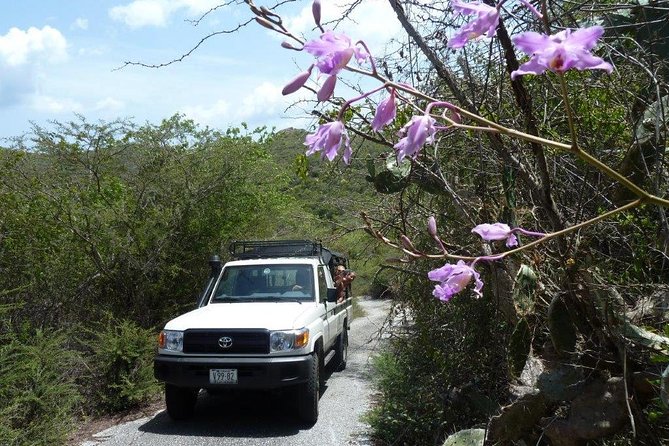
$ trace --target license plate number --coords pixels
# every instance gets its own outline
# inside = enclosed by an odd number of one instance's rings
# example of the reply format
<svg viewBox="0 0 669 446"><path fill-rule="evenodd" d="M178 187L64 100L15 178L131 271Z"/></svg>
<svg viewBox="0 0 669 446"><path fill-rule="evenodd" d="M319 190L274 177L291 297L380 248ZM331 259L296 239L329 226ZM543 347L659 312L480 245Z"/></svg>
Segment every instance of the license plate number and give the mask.
<svg viewBox="0 0 669 446"><path fill-rule="evenodd" d="M209 377L210 379L210 384L237 384L238 380L237 375L237 369L210 369Z"/></svg>

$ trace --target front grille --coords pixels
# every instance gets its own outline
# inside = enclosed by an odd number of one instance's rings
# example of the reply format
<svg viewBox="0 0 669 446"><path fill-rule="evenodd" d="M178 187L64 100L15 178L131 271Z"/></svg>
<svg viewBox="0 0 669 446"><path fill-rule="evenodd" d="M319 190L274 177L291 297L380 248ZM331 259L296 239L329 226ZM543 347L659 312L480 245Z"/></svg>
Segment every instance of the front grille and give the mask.
<svg viewBox="0 0 669 446"><path fill-rule="evenodd" d="M184 332L183 353L226 354L269 354L269 332L266 330L220 330L198 329L189 329ZM222 348L219 344L219 340L225 336L233 340L229 348Z"/></svg>

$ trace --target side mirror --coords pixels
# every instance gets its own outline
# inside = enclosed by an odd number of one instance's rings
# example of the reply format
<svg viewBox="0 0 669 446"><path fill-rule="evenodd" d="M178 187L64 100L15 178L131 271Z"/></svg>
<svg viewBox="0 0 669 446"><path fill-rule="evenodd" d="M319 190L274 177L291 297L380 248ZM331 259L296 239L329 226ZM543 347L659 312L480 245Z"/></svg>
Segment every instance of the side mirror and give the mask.
<svg viewBox="0 0 669 446"><path fill-rule="evenodd" d="M337 292L336 288L328 288L327 291L327 302L336 302L337 300Z"/></svg>

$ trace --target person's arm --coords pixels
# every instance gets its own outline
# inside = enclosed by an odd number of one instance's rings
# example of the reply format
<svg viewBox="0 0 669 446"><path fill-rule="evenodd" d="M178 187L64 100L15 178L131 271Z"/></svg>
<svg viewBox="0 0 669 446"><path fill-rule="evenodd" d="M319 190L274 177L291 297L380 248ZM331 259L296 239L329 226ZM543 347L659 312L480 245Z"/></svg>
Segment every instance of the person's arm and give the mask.
<svg viewBox="0 0 669 446"><path fill-rule="evenodd" d="M356 276L355 272L351 271L351 272L342 278L342 281L343 285L347 285L351 283L356 277Z"/></svg>

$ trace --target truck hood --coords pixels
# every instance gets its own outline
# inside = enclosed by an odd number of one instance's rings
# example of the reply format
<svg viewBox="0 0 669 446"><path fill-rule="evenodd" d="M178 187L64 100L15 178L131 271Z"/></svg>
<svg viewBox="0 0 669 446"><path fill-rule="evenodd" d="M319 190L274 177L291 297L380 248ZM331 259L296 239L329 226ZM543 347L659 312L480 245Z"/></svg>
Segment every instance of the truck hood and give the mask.
<svg viewBox="0 0 669 446"><path fill-rule="evenodd" d="M269 302L265 303L256 302L252 303L222 303L210 304L182 315L166 323L165 329L172 330L181 330L201 328L256 328L272 330L278 330L302 328L308 320L313 319L307 314L317 311L317 305L313 303L281 302Z"/></svg>

